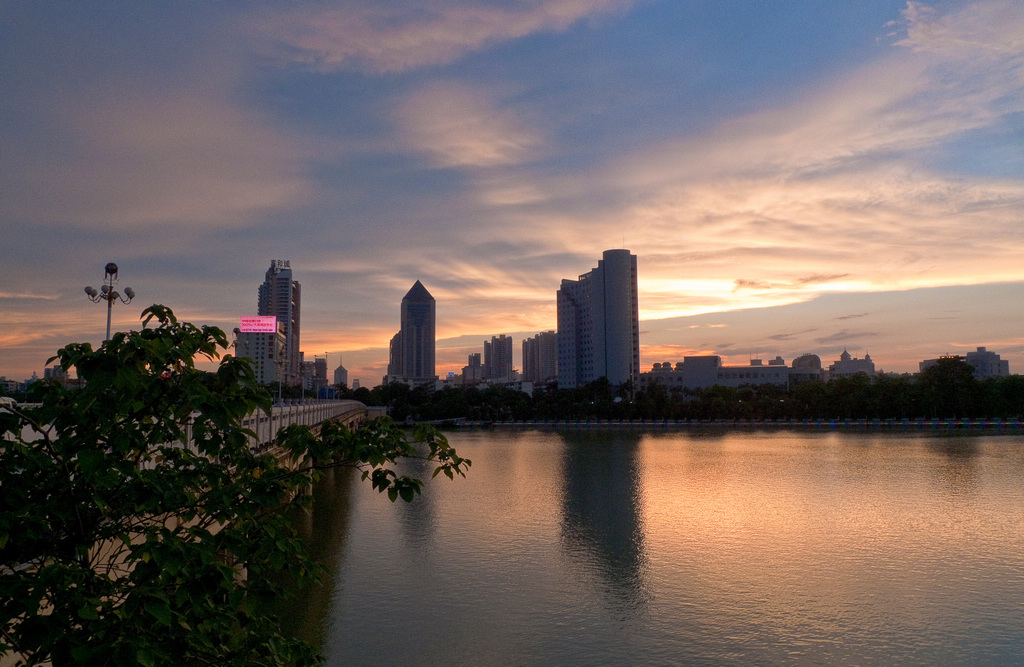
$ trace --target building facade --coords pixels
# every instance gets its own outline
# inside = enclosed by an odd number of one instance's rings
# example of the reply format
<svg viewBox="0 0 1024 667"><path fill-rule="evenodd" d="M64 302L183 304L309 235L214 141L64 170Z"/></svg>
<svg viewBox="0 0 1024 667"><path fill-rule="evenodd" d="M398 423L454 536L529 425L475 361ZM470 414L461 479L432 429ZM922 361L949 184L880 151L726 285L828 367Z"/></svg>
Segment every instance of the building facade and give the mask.
<svg viewBox="0 0 1024 667"><path fill-rule="evenodd" d="M873 376L877 374L874 364L869 354L862 359L852 357L845 348L839 360L830 365L828 371L829 379L834 379L858 375L864 375Z"/></svg>
<svg viewBox="0 0 1024 667"><path fill-rule="evenodd" d="M469 353L467 365L462 368L462 384L465 386L474 386L481 383L484 378L483 367L481 361L481 353Z"/></svg>
<svg viewBox="0 0 1024 667"><path fill-rule="evenodd" d="M973 376L977 379L984 379L990 377L997 377L1008 376L1010 373L1008 360L1001 360L1000 355L994 352L989 351L984 347L977 347L976 351L967 353L965 357L965 361L974 368Z"/></svg>
<svg viewBox="0 0 1024 667"><path fill-rule="evenodd" d="M488 380L507 381L514 379L513 374L513 342L511 337L503 335L492 337L490 341L484 341L483 370L483 377Z"/></svg>
<svg viewBox="0 0 1024 667"><path fill-rule="evenodd" d="M238 358L247 358L253 361L257 381L264 385L273 384L284 381L287 361L285 354L286 343L284 322L277 319L277 333L249 332L241 332L236 329L235 354Z"/></svg>
<svg viewBox="0 0 1024 667"><path fill-rule="evenodd" d="M606 250L596 268L574 280L563 280L557 294L558 337L558 387L573 388L605 376L614 386L637 381L639 373L639 346L637 258L626 249Z"/></svg>
<svg viewBox="0 0 1024 667"><path fill-rule="evenodd" d="M704 356L686 356L682 362L678 362L673 366L672 362L654 363L652 370L641 374L639 384L642 389L658 383L668 389L696 390L716 386L725 386L732 387L770 385L788 387L793 369L787 367L784 360L780 356L768 361L767 365L760 359L752 359L748 365L723 365L720 355L708 355Z"/></svg>
<svg viewBox="0 0 1024 667"><path fill-rule="evenodd" d="M984 347L977 347L976 351L968 352L965 356L949 355L934 359L923 360L919 364L919 368L922 372L938 363L941 359L955 359L963 361L973 367L973 377L978 380L990 377L1009 376L1009 362L1001 359L999 354L989 351Z"/></svg>
<svg viewBox="0 0 1024 667"><path fill-rule="evenodd" d="M276 316L279 322L284 324L285 347L284 354L285 358L284 379L285 383L295 385L301 382L300 320L301 300L301 285L293 279L289 260L273 260L265 275L265 280L260 286L258 292L258 315Z"/></svg>
<svg viewBox="0 0 1024 667"><path fill-rule="evenodd" d="M435 367L435 300L418 279L402 300L401 307L401 329L391 340L387 381L400 381L415 386L434 382L436 378Z"/></svg>
<svg viewBox="0 0 1024 667"><path fill-rule="evenodd" d="M523 379L536 384L547 383L557 381L558 373L558 359L557 336L555 331L542 332L531 338L522 340L522 353Z"/></svg>

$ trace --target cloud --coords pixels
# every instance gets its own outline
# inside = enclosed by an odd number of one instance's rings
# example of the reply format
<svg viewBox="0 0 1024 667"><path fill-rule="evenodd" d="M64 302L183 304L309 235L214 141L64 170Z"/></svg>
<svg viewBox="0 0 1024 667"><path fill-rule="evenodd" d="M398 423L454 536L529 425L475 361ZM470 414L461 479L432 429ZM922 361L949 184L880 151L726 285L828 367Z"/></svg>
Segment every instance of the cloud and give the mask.
<svg viewBox="0 0 1024 667"><path fill-rule="evenodd" d="M166 89L143 87L78 97L73 105L61 104L45 119L48 131L64 138L57 146L37 135L30 138L34 150L19 156L17 165L6 163L3 212L6 217L36 222L73 221L92 228L125 229L174 223L195 226L248 224L254 215L295 205L308 199L312 187L303 170L311 153L298 138L281 134L256 113L238 108L219 95L203 89Z"/></svg>
<svg viewBox="0 0 1024 667"><path fill-rule="evenodd" d="M832 275L818 274L809 276L799 277L788 283L776 283L756 280L738 279L734 281L734 290L747 289L767 290L780 289L799 289L803 287L814 286L820 285L825 283L832 282L848 277L849 274L836 274Z"/></svg>
<svg viewBox="0 0 1024 667"><path fill-rule="evenodd" d="M377 74L401 72L426 66L448 64L468 53L536 33L562 31L582 19L627 9L635 3L631 0L518 0L491 6L471 0L464 1L404 2L396 0L388 3L354 3L338 8L292 8L268 12L255 22L256 28L275 44L275 57L319 71L354 70Z"/></svg>
<svg viewBox="0 0 1024 667"><path fill-rule="evenodd" d="M945 59L977 58L981 54L987 54L991 57L1021 62L1024 57L1024 34L1019 30L1024 21L1024 7L1019 2L997 1L973 3L957 12L941 16L935 9L920 2L908 2L903 14L906 36L898 44L916 51L940 54Z"/></svg>
<svg viewBox="0 0 1024 667"><path fill-rule="evenodd" d="M796 340L800 339L810 333L817 331L817 328L810 328L796 332L790 332L772 335L766 337L770 340L780 342Z"/></svg>
<svg viewBox="0 0 1024 667"><path fill-rule="evenodd" d="M726 120L706 134L646 147L611 165L592 178L592 192L616 192L618 206L575 226L593 240L620 229L627 231L631 249L643 258L645 293L677 276L701 276L686 285L690 306L717 302L722 310L796 303L826 291L871 291L1019 280L1022 276L1024 185L1019 178L974 174L959 156L963 143L980 131L1005 132L1023 111L1024 7L996 2L975 4L959 12L944 15L909 4L891 54L852 71L808 95L795 95L793 103ZM641 304L647 317L659 317L662 290ZM688 306L678 299L665 316L683 314ZM691 306L689 313L708 312Z"/></svg>
<svg viewBox="0 0 1024 667"><path fill-rule="evenodd" d="M853 341L858 341L865 338L871 338L879 336L879 333L866 331L849 331L844 329L831 335L815 338L815 342L822 345L828 345L842 342Z"/></svg>
<svg viewBox="0 0 1024 667"><path fill-rule="evenodd" d="M509 107L504 107L486 91L456 82L437 82L406 95L398 105L396 118L402 134L413 150L427 154L436 167L487 167L517 164L528 160L534 155L542 142L540 136L524 122ZM507 196L514 200L536 196L526 192L508 192Z"/></svg>
<svg viewBox="0 0 1024 667"><path fill-rule="evenodd" d="M40 300L55 300L59 298L60 295L52 294L21 293L0 291L0 299L9 299Z"/></svg>

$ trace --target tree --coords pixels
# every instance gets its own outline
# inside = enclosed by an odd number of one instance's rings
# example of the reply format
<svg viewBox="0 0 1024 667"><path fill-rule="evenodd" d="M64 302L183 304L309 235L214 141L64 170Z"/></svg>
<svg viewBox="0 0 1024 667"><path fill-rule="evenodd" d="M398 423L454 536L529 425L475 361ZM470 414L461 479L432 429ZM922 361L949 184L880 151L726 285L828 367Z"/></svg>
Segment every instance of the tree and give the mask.
<svg viewBox="0 0 1024 667"><path fill-rule="evenodd" d="M960 357L943 357L921 372L918 382L918 388L922 398L922 402L931 417L964 417L973 416L974 412L975 397L978 392L978 382L973 376L974 368Z"/></svg>
<svg viewBox="0 0 1024 667"><path fill-rule="evenodd" d="M376 421L353 433L327 422L317 438L306 427L290 427L277 437L287 456L283 464L274 454L254 452L241 420L252 411L270 409L270 395L257 387L250 362L225 355L214 373L196 369L194 358L218 359L228 343L222 330L178 322L169 308L154 305L143 312L143 330L117 334L95 352L89 344L71 344L55 356L64 369L75 369L84 386L74 391L56 384L38 383L40 407L0 409L0 620L3 624L0 654L17 654L24 663L83 664L303 664L316 662L315 649L300 641L281 636L265 602L283 571L299 584L314 581L318 571L282 513L288 503L304 502L300 493L324 467L353 466L391 499L412 500L423 482L397 473L391 465L403 457L422 457L436 462L435 474L462 475L471 462L458 456L441 435L425 429L417 434L426 444L417 446L389 421ZM36 437L22 437L25 426L35 429Z"/></svg>

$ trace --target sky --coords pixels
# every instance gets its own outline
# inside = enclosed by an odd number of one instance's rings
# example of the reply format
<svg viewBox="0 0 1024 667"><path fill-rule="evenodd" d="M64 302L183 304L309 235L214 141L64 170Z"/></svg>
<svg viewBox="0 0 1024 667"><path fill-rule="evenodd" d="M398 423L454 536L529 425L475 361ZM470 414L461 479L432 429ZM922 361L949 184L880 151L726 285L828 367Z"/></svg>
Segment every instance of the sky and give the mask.
<svg viewBox="0 0 1024 667"><path fill-rule="evenodd" d="M437 300L437 373L457 372L493 335L513 335L517 365L521 339L556 327L555 295L561 281L591 271L605 249L628 247L638 258L642 367L695 354L721 354L727 363L814 353L827 365L845 349L886 371L914 372L920 360L987 347L1024 373L1024 3L1014 0L908 2L555 0L421 0L234 3L0 1L0 376L25 380L67 342L102 342L106 307L89 302L82 287L101 285L107 261L119 264L119 288L132 287L137 298L113 308L114 329L139 328L142 308L161 302L185 320L233 330L240 316L256 314L257 289L273 259L287 259L302 287L301 345L308 359L326 354L331 369L341 362L363 386L375 386L386 371L388 341L399 328L400 299L418 279Z"/></svg>

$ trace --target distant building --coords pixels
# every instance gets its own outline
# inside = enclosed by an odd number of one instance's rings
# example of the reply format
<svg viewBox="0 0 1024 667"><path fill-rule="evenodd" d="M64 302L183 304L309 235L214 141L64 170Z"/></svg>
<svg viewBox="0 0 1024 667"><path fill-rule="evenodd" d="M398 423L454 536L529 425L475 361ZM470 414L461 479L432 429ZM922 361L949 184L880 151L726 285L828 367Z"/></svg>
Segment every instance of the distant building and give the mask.
<svg viewBox="0 0 1024 667"><path fill-rule="evenodd" d="M353 380L352 387L353 390L359 389L361 387L360 380L357 378Z"/></svg>
<svg viewBox="0 0 1024 667"><path fill-rule="evenodd" d="M490 342L484 341L483 373L484 379L496 381L507 381L513 379L513 342L511 337L503 335L492 337Z"/></svg>
<svg viewBox="0 0 1024 667"><path fill-rule="evenodd" d="M1008 360L1001 360L1000 355L993 352L987 351L985 347L977 347L975 352L967 352L965 361L975 369L973 374L976 379L984 379L990 377L998 377L1010 375Z"/></svg>
<svg viewBox="0 0 1024 667"><path fill-rule="evenodd" d="M484 377L483 367L481 363L481 353L470 353L468 356L468 364L462 370L462 374L461 383L465 386L474 386L483 381Z"/></svg>
<svg viewBox="0 0 1024 667"><path fill-rule="evenodd" d="M340 364L334 371L334 380L333 384L337 386L344 387L348 387L348 372L343 365Z"/></svg>
<svg viewBox="0 0 1024 667"><path fill-rule="evenodd" d="M673 366L672 362L655 363L651 371L640 374L639 384L642 389L657 383L667 388L690 389L700 389L716 386L738 387L748 385L773 385L788 387L790 370L781 357L777 357L765 365L761 359L752 359L748 365L724 365L719 355L688 356Z"/></svg>
<svg viewBox="0 0 1024 667"><path fill-rule="evenodd" d="M311 361L302 361L300 365L301 373L301 386L304 391L314 391L318 388L318 384L316 374L315 362Z"/></svg>
<svg viewBox="0 0 1024 667"><path fill-rule="evenodd" d="M257 382L265 385L284 381L287 366L286 351L285 323L281 320L277 319L277 333L242 332L235 329L235 355L239 358L247 358L253 361Z"/></svg>
<svg viewBox="0 0 1024 667"><path fill-rule="evenodd" d="M392 338L391 345L387 381L400 381L414 386L434 383L436 379L435 366L435 300L418 279L402 300L401 307L401 330Z"/></svg>
<svg viewBox="0 0 1024 667"><path fill-rule="evenodd" d="M557 293L558 345L558 387L573 388L605 376L614 386L637 380L639 373L639 347L637 258L626 249L606 250L596 268L574 280L564 279Z"/></svg>
<svg viewBox="0 0 1024 667"><path fill-rule="evenodd" d="M385 382L396 381L400 379L404 367L403 363L402 332L398 331L392 338L389 343L389 360Z"/></svg>
<svg viewBox="0 0 1024 667"><path fill-rule="evenodd" d="M875 366L868 353L863 359L853 358L845 348L839 359L831 365L828 370L829 378L833 379L861 374L872 376L876 375Z"/></svg>
<svg viewBox="0 0 1024 667"><path fill-rule="evenodd" d="M804 354L793 360L790 370L790 384L793 385L809 381L824 381L826 378L824 370L819 356L814 354Z"/></svg>
<svg viewBox="0 0 1024 667"><path fill-rule="evenodd" d="M558 371L558 359L557 336L556 331L546 331L538 334L532 338L524 339L522 343L522 353L523 379L535 383L547 383L557 381Z"/></svg>
<svg viewBox="0 0 1024 667"><path fill-rule="evenodd" d="M284 322L285 349L284 353L286 362L284 370L286 383L295 385L300 383L301 360L300 341L301 285L293 279L289 260L273 260L265 275L265 280L260 286L258 292L258 315L275 315L279 322Z"/></svg>
<svg viewBox="0 0 1024 667"><path fill-rule="evenodd" d="M315 388L320 389L329 385L328 376L327 361L326 357L322 359L315 356L313 364L315 383Z"/></svg>
<svg viewBox="0 0 1024 667"><path fill-rule="evenodd" d="M59 365L55 365L45 369L43 379L50 379L62 384L67 385L72 381L67 371Z"/></svg>
<svg viewBox="0 0 1024 667"><path fill-rule="evenodd" d="M985 347L977 347L976 351L968 352L965 356L953 355L945 355L936 359L929 359L919 362L919 370L923 371L937 364L940 360L951 359L963 361L973 367L973 377L980 380L990 377L1008 376L1010 374L1008 361L1000 359L1000 355L987 351Z"/></svg>

